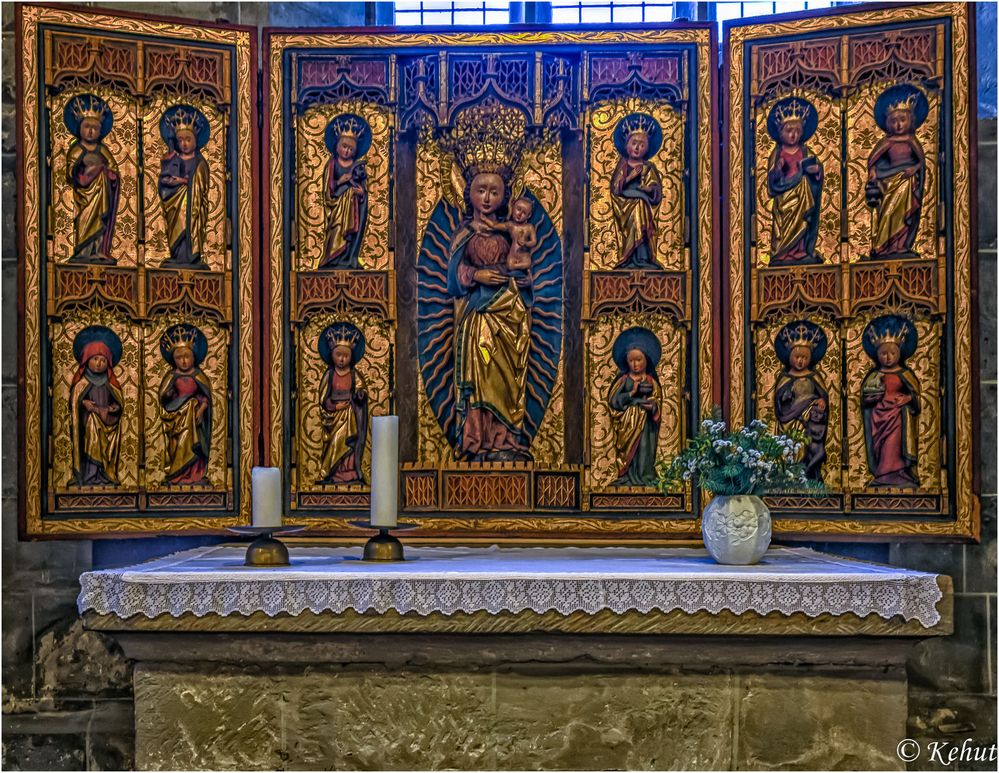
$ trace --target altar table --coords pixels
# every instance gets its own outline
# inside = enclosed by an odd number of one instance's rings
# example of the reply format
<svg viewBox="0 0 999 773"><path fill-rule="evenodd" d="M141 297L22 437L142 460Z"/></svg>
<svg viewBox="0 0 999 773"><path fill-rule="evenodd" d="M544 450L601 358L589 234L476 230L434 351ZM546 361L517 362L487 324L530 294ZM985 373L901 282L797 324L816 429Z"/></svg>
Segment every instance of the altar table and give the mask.
<svg viewBox="0 0 999 773"><path fill-rule="evenodd" d="M294 543L290 567L265 569L242 567L244 545L199 548L131 567L83 574L79 607L88 627L114 635L135 664L136 764L143 769L239 768L244 769L484 769L855 768L904 769L894 750L906 734L905 652L921 638L951 633L953 600L950 578L825 555L807 549L774 548L754 567L719 566L702 549L409 547L404 564L360 562L360 549Z"/></svg>

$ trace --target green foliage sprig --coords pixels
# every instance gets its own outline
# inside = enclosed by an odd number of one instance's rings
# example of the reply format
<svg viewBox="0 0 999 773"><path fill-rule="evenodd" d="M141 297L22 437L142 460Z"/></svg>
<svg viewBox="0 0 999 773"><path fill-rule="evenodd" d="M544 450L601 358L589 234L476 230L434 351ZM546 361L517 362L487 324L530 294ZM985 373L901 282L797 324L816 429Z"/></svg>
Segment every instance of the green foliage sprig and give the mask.
<svg viewBox="0 0 999 773"><path fill-rule="evenodd" d="M757 419L737 431L729 431L717 412L714 417L704 419L697 435L689 441L687 447L669 463L661 459L657 464L659 488L666 493L681 490L689 482L715 495L727 496L784 492L817 493L824 491L823 483L806 479L804 465L796 460L805 439L804 433L796 430L780 435L770 434L765 423Z"/></svg>

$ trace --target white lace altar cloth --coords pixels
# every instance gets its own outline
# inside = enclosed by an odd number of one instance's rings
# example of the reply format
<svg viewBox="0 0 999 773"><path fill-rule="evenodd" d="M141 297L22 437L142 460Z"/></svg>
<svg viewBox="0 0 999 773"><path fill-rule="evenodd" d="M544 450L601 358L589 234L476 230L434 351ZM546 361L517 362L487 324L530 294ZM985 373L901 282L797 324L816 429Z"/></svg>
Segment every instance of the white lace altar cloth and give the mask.
<svg viewBox="0 0 999 773"><path fill-rule="evenodd" d="M189 550L131 567L83 573L78 608L121 617L172 615L288 614L398 611L404 613L538 612L576 613L669 611L804 614L810 617L854 613L862 618L873 613L886 620L898 616L931 627L941 620L936 607L942 596L936 575L831 556L802 548L772 548L758 565L744 567L716 565L703 549L407 547L405 563L370 563L359 560L360 548L292 546L290 567L264 569L244 567L245 546L222 545Z"/></svg>

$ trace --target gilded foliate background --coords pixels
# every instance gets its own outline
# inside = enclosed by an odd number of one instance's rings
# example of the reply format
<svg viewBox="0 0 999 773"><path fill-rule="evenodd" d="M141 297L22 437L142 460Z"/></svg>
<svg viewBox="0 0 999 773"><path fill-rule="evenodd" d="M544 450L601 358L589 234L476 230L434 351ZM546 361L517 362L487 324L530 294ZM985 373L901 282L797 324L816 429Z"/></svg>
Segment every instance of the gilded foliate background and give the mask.
<svg viewBox="0 0 999 773"><path fill-rule="evenodd" d="M683 176L686 160L684 156L684 118L667 104L632 98L627 100L599 105L590 110L588 119L590 158L589 260L587 270L612 270L620 261L620 236L614 221L611 194L611 178L622 157L614 145L614 130L622 119L633 113L645 113L656 119L662 130L663 139L661 148L650 160L663 176L663 197L656 216L657 236L655 257L663 268L669 271L682 271L687 268L683 245L684 214L685 210Z"/></svg>
<svg viewBox="0 0 999 773"><path fill-rule="evenodd" d="M550 142L528 150L523 159L511 192L513 197L520 195L522 190L531 192L539 201L551 219L560 240L564 243L562 208L562 157L560 143ZM532 454L538 463L549 465L565 464L564 432L565 422L564 399L564 364L560 355L557 376L545 414L531 447ZM565 324L563 312L562 327Z"/></svg>
<svg viewBox="0 0 999 773"><path fill-rule="evenodd" d="M389 164L392 152L390 137L391 114L382 107L361 101L342 101L332 105L320 105L310 108L297 121L296 144L297 152L298 246L296 271L311 271L317 267L323 256L325 226L324 201L325 172L331 155L325 144L325 130L330 121L341 114L352 113L366 120L371 130L371 144L366 154L355 161L364 163L367 173L368 214L364 237L358 258L361 270L387 270L393 268L389 251Z"/></svg>
<svg viewBox="0 0 999 773"><path fill-rule="evenodd" d="M623 331L633 327L644 327L654 334L662 346L662 355L656 371L662 391L661 415L657 449L659 458L669 459L679 452L686 429L684 415L686 404L683 396L685 332L668 317L660 314L643 313L617 316L601 316L594 321L587 336L586 351L587 414L589 418L589 466L586 485L592 490L606 490L618 476L615 458L615 439L609 402L610 393L621 373L612 356L614 342Z"/></svg>
<svg viewBox="0 0 999 773"><path fill-rule="evenodd" d="M365 337L365 352L356 366L368 395L368 430L362 467L365 480L370 482L371 451L371 417L390 414L390 388L388 379L394 334L392 325L374 315L363 313L320 313L310 318L300 330L296 344L298 354L297 373L297 456L296 473L293 483L293 491L318 490L325 487L316 482L320 476L319 466L322 455L322 422L320 414L320 385L327 366L319 354L319 338L325 328L336 322L348 322L356 326ZM357 484L356 489L367 491L370 486Z"/></svg>
<svg viewBox="0 0 999 773"><path fill-rule="evenodd" d="M463 191L455 190L457 180L452 185L451 172L451 158L441 148L437 141L429 139L418 143L416 151L416 185L417 245L422 243L429 220L441 198L442 190L457 205L463 206L462 197ZM418 370L418 393L417 404L419 428L418 435L418 459L422 462L434 465L443 465L453 461L453 451L430 406L422 373Z"/></svg>
<svg viewBox="0 0 999 773"><path fill-rule="evenodd" d="M52 147L52 203L51 210L52 224L53 256L59 263L68 261L74 250L74 215L76 210L72 187L68 180L67 153L76 138L65 125L64 112L67 102L79 94L92 93L104 100L114 117L112 129L101 141L113 158L120 176L119 200L110 256L120 266L136 266L139 252L138 237L137 185L138 175L137 167L138 139L136 102L120 92L104 88L67 89L49 98L50 132Z"/></svg>
<svg viewBox="0 0 999 773"><path fill-rule="evenodd" d="M51 438L53 459L48 487L56 492L77 490L73 462L73 441L70 425L70 396L73 379L80 367L74 355L73 346L76 335L85 328L92 325L104 326L112 330L122 342L122 355L113 370L121 389L124 404L120 412L121 444L118 471L120 484L116 490L134 490L140 485L139 470L139 433L141 413L139 375L141 371L141 328L122 315L97 307L73 312L62 321L52 324L50 330L52 373L52 429Z"/></svg>
<svg viewBox="0 0 999 773"><path fill-rule="evenodd" d="M143 115L144 201L145 227L145 264L150 267L156 267L169 257L170 252L166 234L167 230L161 199L158 192L158 181L161 160L168 151L160 132L160 121L165 110L178 103L189 105L199 110L209 123L209 139L200 152L208 166L209 174L208 203L208 216L205 232L205 246L202 257L212 271L228 270L225 252L226 238L226 221L225 190L226 168L225 156L227 123L223 115L211 103L195 98L186 98L181 102L176 98L159 95L152 99Z"/></svg>
<svg viewBox="0 0 999 773"><path fill-rule="evenodd" d="M814 135L804 143L821 164L823 169L823 182L816 250L825 263L840 263L840 204L842 187L840 133L841 106L839 101L819 92L803 91L797 93L814 106L818 114L817 126ZM768 266L771 252L774 202L768 191L767 179L771 157L777 144L767 131L767 118L773 107L785 94L763 103L755 112L755 153L756 207L757 216L755 220L756 256L755 265Z"/></svg>
<svg viewBox="0 0 999 773"><path fill-rule="evenodd" d="M165 484L166 442L161 414L159 389L164 377L173 369L163 358L160 348L161 337L173 324L187 324L196 326L204 335L207 342L207 354L199 366L211 385L211 447L204 482L209 489L227 490L232 486L231 471L227 466L226 451L228 430L227 371L230 341L228 331L209 320L174 314L157 319L154 326L148 328L143 342L143 391L145 423L145 479L147 489L179 490L182 486ZM200 484L193 490L202 490L206 487Z"/></svg>

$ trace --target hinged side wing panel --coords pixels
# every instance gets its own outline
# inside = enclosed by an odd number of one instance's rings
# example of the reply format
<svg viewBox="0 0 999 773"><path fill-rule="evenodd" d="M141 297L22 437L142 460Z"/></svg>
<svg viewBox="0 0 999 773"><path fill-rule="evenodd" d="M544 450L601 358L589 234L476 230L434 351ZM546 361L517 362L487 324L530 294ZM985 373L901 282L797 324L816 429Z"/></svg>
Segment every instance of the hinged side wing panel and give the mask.
<svg viewBox="0 0 999 773"><path fill-rule="evenodd" d="M20 502L22 533L33 537L216 529L248 519L250 471L255 453L253 294L257 248L254 186L255 148L255 32L250 29L25 5L16 9L19 47L18 95L19 373Z"/></svg>
<svg viewBox="0 0 999 773"><path fill-rule="evenodd" d="M728 149L726 177L728 256L730 418L736 424L759 417L778 429L799 428L807 437L802 453L811 478L825 482L824 496L770 496L776 534L886 538L900 536L978 537L980 511L975 489L973 330L975 321L971 159L975 108L969 86L973 52L972 6L960 4L932 4L774 18L725 26Z"/></svg>

